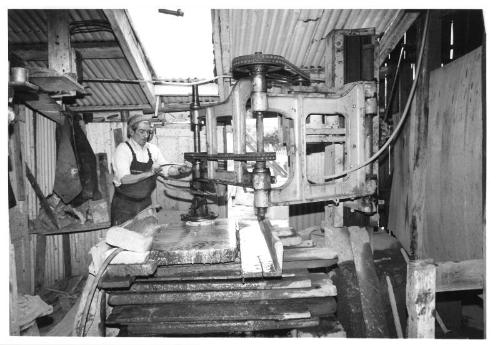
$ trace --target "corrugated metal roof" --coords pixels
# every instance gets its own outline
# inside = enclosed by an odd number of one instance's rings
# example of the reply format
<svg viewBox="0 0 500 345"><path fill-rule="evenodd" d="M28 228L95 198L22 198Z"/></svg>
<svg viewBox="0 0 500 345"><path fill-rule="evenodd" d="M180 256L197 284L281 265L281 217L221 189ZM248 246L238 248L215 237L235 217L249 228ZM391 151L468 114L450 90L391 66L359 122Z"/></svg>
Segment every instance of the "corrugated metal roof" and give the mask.
<svg viewBox="0 0 500 345"><path fill-rule="evenodd" d="M230 44L230 62L235 57L256 52L280 55L299 67L324 66L324 58L326 46L325 39L330 32L335 29L350 29L375 28L377 35L382 34L396 16L399 10L393 9L222 9L215 12L228 19L228 25Z"/></svg>
<svg viewBox="0 0 500 345"><path fill-rule="evenodd" d="M145 105L149 103L139 84L82 82L90 94L75 101L77 106L112 106ZM26 10L8 10L8 34L9 44L47 44L47 14L47 10ZM82 66L83 79L137 79L129 63L125 58L82 59ZM114 34L106 31L79 33L71 35L71 42L116 42ZM71 9L70 14L70 21L108 21L102 10L88 9L83 10ZM40 67L47 68L47 61L25 61L28 67Z"/></svg>
<svg viewBox="0 0 500 345"><path fill-rule="evenodd" d="M148 104L147 100L139 84L109 83L99 83L95 82L89 83L83 82L82 84L91 95L76 100L76 105L81 106L99 106L132 105L143 105ZM129 65L125 59L88 59L83 61L82 66L83 79L107 79L109 78L136 79ZM47 68L47 62L44 61L27 61L27 67Z"/></svg>
<svg viewBox="0 0 500 345"><path fill-rule="evenodd" d="M47 43L47 13L52 10L38 10L12 9L8 11L8 39L9 43L19 44L24 43ZM70 12L70 22L95 20L106 21L107 20L102 10L94 9L73 9L68 11ZM72 35L72 41L75 42L111 41L115 40L113 33L109 32L80 33Z"/></svg>

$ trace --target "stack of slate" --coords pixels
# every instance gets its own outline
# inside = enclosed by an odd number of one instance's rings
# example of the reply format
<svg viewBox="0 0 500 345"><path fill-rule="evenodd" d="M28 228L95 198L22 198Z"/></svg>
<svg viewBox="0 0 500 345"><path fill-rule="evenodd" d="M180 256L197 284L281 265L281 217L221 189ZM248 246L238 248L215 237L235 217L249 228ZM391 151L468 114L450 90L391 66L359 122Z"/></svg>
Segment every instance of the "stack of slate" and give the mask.
<svg viewBox="0 0 500 345"><path fill-rule="evenodd" d="M307 269L310 264L321 265L322 259L325 266L331 264L333 259L324 260L307 247L312 256L308 257L304 248L292 248L284 250L282 272L279 277L246 278L242 271L235 229L224 219L216 221L211 228L194 228L183 225L168 226L158 232L155 238L152 252L147 263L140 265L110 265L107 273L101 284L108 292L108 304L114 308L105 321L107 326L122 328L129 336L230 334L266 330L293 329L318 326L320 317L334 315L336 308L336 289L327 273L310 273Z"/></svg>

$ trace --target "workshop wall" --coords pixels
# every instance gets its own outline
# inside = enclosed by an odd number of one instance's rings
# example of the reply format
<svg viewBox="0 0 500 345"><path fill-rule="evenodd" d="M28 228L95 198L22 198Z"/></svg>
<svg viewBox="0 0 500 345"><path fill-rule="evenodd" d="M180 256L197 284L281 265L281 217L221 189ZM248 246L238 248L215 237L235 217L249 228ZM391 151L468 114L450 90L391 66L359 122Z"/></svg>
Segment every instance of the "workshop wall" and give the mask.
<svg viewBox="0 0 500 345"><path fill-rule="evenodd" d="M54 122L23 106L20 106L18 112L20 143L23 160L35 176L43 194L46 196L52 193L55 174L56 158L56 145L55 132L56 126ZM18 286L27 292L34 290L33 282L35 262L36 242L36 236L29 234L26 221L18 226L11 227L11 233L16 233L16 236L11 236L15 249L18 278ZM63 276L62 235L47 236L45 276L45 283L48 287ZM24 177L25 193L24 201L18 203L16 207L19 214L33 221L38 215L40 205L35 193L28 180ZM17 196L20 191L14 190ZM22 176L26 175L23 170Z"/></svg>

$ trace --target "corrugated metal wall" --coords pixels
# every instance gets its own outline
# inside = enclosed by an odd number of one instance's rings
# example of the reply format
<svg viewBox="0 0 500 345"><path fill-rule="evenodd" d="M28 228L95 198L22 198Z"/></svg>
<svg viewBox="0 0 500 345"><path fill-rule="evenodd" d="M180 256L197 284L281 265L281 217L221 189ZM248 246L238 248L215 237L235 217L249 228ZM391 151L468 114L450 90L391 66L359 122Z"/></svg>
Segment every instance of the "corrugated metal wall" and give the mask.
<svg viewBox="0 0 500 345"><path fill-rule="evenodd" d="M55 175L56 159L56 135L55 137L56 123L40 115L27 108L24 108L24 122L21 122L21 129L22 151L23 157L26 163L35 177L44 196L46 196L52 193ZM55 235L53 236L47 236L46 258L44 283L48 286L54 285L55 281L62 278L64 274L63 266L62 247L62 235ZM25 181L27 197L28 219L33 220L38 216L40 205L34 190L26 179ZM36 236L31 236L31 244L30 246L33 271L35 266L36 240Z"/></svg>
<svg viewBox="0 0 500 345"><path fill-rule="evenodd" d="M46 196L52 193L55 175L56 159L57 155L55 134L56 123L30 110L25 107L24 121L20 122L21 128L22 152L25 162L36 177L42 192ZM70 234L70 240L72 271L72 275L86 274L90 260L89 249L103 238L106 230L81 233ZM52 235L47 237L45 276L45 286L53 286L56 281L64 278L62 235ZM114 142L113 129L118 128L126 129L123 123L92 123L87 126L88 139L95 153L106 152L110 158L114 148ZM29 219L33 220L38 216L40 205L36 195L26 178L27 207ZM31 265L34 275L36 246L36 236L32 235L30 243L31 257Z"/></svg>

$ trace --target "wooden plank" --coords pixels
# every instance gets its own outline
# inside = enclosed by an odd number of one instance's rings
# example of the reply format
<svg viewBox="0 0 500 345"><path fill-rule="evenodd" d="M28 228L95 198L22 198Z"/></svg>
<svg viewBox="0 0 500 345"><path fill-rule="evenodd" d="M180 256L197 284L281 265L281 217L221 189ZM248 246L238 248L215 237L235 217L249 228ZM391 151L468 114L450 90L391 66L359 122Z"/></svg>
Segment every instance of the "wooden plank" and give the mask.
<svg viewBox="0 0 500 345"><path fill-rule="evenodd" d="M438 262L436 268L436 292L469 290L480 289L484 289L485 285L485 260L477 259L475 260L469 260L458 262Z"/></svg>
<svg viewBox="0 0 500 345"><path fill-rule="evenodd" d="M15 193L16 201L24 201L26 198L25 180L24 178L23 165L22 148L21 143L20 122L16 120L13 125L14 128L13 133L9 139L9 158L12 165L12 171L15 178L13 182L15 189ZM20 108L18 107L16 112L18 117L21 111L25 111L24 107Z"/></svg>
<svg viewBox="0 0 500 345"><path fill-rule="evenodd" d="M10 336L20 336L20 330L18 310L18 291L17 287L16 264L14 248L13 243L10 243L9 248L9 332Z"/></svg>
<svg viewBox="0 0 500 345"><path fill-rule="evenodd" d="M483 128L483 92L481 66L482 54L481 47L433 72L430 76L429 104L428 165L433 168L428 170L426 176L426 208L433 211L426 213L421 252L422 257L432 258L436 261L460 261L484 258L485 232L485 219L484 196L485 191L483 187L485 151L483 149L483 140L486 134Z"/></svg>
<svg viewBox="0 0 500 345"><path fill-rule="evenodd" d="M389 216L389 227L400 241L410 255L422 258L424 249L424 236L438 231L427 231L428 226L424 224L427 214L438 214L435 207L429 208L426 201L428 187L427 176L429 171L439 171L428 159L429 140L432 136L428 134L430 129L429 116L429 71L440 66L440 57L436 54L435 41L439 35L432 28L440 18L434 18L439 15L432 10L429 22L429 32L424 49L420 74L414 98L409 111L407 122L394 146L394 171L391 190ZM424 18L420 18L418 23L417 30L417 37L422 37L424 26ZM441 200L444 204L448 205L448 201ZM446 239L441 243L446 243Z"/></svg>
<svg viewBox="0 0 500 345"><path fill-rule="evenodd" d="M365 336L369 338L377 338L381 337L385 338L389 336L387 322L385 318L385 314L380 312L385 309L382 300L382 294L385 294L381 287L375 268L369 236L366 228L356 227L349 227L349 237L352 250L361 299L361 304L365 326Z"/></svg>
<svg viewBox="0 0 500 345"><path fill-rule="evenodd" d="M314 327L319 325L319 318L310 318L308 319L286 320L279 321L271 320L232 321L218 321L198 323L179 322L173 323L162 323L132 324L127 327L128 334L132 336L147 335L189 334L189 335L215 333L240 332L245 332L280 329L294 329L299 328Z"/></svg>
<svg viewBox="0 0 500 345"><path fill-rule="evenodd" d="M34 224L36 225L30 228L30 233L33 234L55 235L60 234L67 234L72 233L93 231L105 229L110 227L111 225L110 221L96 224L92 223L88 224L73 224L57 229L48 229L42 226L36 226L37 222L35 219Z"/></svg>
<svg viewBox="0 0 500 345"><path fill-rule="evenodd" d="M436 281L436 267L428 261L420 260L416 261L410 261L407 268L406 303L408 314L408 338L434 338L435 334L435 303Z"/></svg>
<svg viewBox="0 0 500 345"><path fill-rule="evenodd" d="M149 104L127 105L115 105L111 104L109 105L87 106L78 106L80 105L72 106L68 106L67 109L74 112L90 112L94 113L99 112L120 111L133 110L141 110L145 111L154 109Z"/></svg>
<svg viewBox="0 0 500 345"><path fill-rule="evenodd" d="M231 34L229 24L229 10L225 9L216 9L212 11L212 27L213 29L212 34L214 45L215 64L217 75L225 75L230 74L231 66ZM220 79L218 80L219 92L219 96L224 100L229 94L229 80Z"/></svg>
<svg viewBox="0 0 500 345"><path fill-rule="evenodd" d="M235 260L238 251L237 247L235 223L231 220L220 218L213 221L207 225L188 225L184 222L166 226L161 226L154 236L152 250L157 251L156 262L161 265L178 264L189 264L200 263L204 264L213 263L230 262Z"/></svg>
<svg viewBox="0 0 500 345"><path fill-rule="evenodd" d="M30 68L30 81L34 84L40 87L43 91L48 92L54 92L58 93L63 92L68 93L73 91L83 95L85 92L83 85L79 84L71 75L65 74L53 69L39 68ZM53 97L57 97L54 94Z"/></svg>
<svg viewBox="0 0 500 345"><path fill-rule="evenodd" d="M115 35L137 79L146 80L153 80L154 72L145 52L131 23L127 10L103 9L104 13L108 19ZM153 84L151 83L139 83L144 92L149 104L154 108L156 101Z"/></svg>
<svg viewBox="0 0 500 345"><path fill-rule="evenodd" d="M396 46L406 32L418 17L419 13L414 12L410 12L402 13L406 10L400 10L400 12L386 32L385 32L380 41L378 50L376 53L376 66L381 66L381 65Z"/></svg>
<svg viewBox="0 0 500 345"><path fill-rule="evenodd" d="M55 100L45 93L37 93L38 98L34 100L28 99L24 100L25 105L31 109L37 112L55 122L63 125L64 120L64 116L62 106L58 104Z"/></svg>
<svg viewBox="0 0 500 345"><path fill-rule="evenodd" d="M62 235L63 257L64 277L67 279L71 278L72 274L71 259L71 250L69 234L68 235L67 233Z"/></svg>
<svg viewBox="0 0 500 345"><path fill-rule="evenodd" d="M46 235L36 235L36 243L35 266L35 283L34 288L35 294L39 293L44 286L45 271L46 253Z"/></svg>
<svg viewBox="0 0 500 345"><path fill-rule="evenodd" d="M325 84L327 88L329 88L333 87L334 83L334 52L333 35L330 33L327 37L326 41L325 42L326 47L325 52Z"/></svg>
<svg viewBox="0 0 500 345"><path fill-rule="evenodd" d="M256 290L239 290L187 292L139 294L124 292L114 292L110 294L109 303L112 306L132 304L149 304L179 302L207 302L240 301L244 300L249 301L302 298L327 297L336 295L336 289L329 278L312 282L312 288L288 289Z"/></svg>
<svg viewBox="0 0 500 345"><path fill-rule="evenodd" d="M337 253L330 248L324 247L326 248L288 248L284 250L284 261L288 261L288 262L292 261L311 260L333 260L338 257Z"/></svg>
<svg viewBox="0 0 500 345"><path fill-rule="evenodd" d="M49 218L56 229L59 229L59 225L55 216L52 209L51 209L36 180L32 173L27 164L25 164L26 174L27 178L35 192L37 196L44 211Z"/></svg>
<svg viewBox="0 0 500 345"><path fill-rule="evenodd" d="M158 281L153 278L143 279L137 279L134 284L130 287L130 291L141 292L171 292L194 291L211 291L234 290L253 290L274 289L297 288L310 288L312 285L310 277L304 276L294 277L287 277L278 279L240 280L210 281L188 281L184 282L180 281Z"/></svg>
<svg viewBox="0 0 500 345"><path fill-rule="evenodd" d="M120 47L116 41L91 41L89 42L71 42L71 47L79 53L82 59L115 59L124 58L123 52L121 51ZM13 52L25 61L48 61L48 51L46 42L37 44L31 43L29 44L9 44L9 51Z"/></svg>

